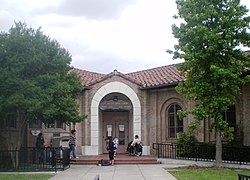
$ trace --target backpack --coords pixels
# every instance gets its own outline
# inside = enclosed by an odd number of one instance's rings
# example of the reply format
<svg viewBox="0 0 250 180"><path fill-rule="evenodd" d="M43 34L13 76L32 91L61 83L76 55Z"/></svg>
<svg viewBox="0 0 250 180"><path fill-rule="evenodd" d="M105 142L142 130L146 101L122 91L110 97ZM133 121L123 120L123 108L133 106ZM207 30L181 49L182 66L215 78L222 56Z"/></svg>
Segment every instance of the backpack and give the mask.
<svg viewBox="0 0 250 180"><path fill-rule="evenodd" d="M138 152L142 152L142 145L141 144L137 144L136 148Z"/></svg>
<svg viewBox="0 0 250 180"><path fill-rule="evenodd" d="M110 164L109 160L106 160L103 159L99 160L97 165L100 166L109 166Z"/></svg>

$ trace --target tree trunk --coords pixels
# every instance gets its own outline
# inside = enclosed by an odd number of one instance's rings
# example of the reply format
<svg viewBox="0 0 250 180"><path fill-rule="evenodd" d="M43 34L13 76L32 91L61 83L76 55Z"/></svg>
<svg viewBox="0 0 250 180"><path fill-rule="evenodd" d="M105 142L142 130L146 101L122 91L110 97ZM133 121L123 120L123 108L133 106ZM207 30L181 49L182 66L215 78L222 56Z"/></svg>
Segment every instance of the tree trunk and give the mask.
<svg viewBox="0 0 250 180"><path fill-rule="evenodd" d="M21 144L23 141L24 133L26 129L25 127L27 126L26 115L21 113L17 109L17 115L16 119L17 119L16 129L14 132L13 129L7 128L2 132L1 131L1 136L5 138L6 140L7 150L12 150L13 152L9 154L14 168L17 168L19 163L19 152L21 145ZM14 151L15 149L15 153Z"/></svg>
<svg viewBox="0 0 250 180"><path fill-rule="evenodd" d="M223 167L222 158L222 147L221 136L221 132L219 128L217 127L215 127L216 135L216 150L215 165L214 163L215 167L219 168Z"/></svg>

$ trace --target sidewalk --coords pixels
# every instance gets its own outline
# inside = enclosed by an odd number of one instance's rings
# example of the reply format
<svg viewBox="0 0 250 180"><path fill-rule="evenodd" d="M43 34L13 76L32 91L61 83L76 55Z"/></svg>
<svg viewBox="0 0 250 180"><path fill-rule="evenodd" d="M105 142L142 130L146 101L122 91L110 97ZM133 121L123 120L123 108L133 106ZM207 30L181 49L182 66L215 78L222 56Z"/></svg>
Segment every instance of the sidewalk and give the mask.
<svg viewBox="0 0 250 180"><path fill-rule="evenodd" d="M70 180L68 179L75 180L95 180L95 177L99 175L99 179L102 180L178 180L163 168L165 168L169 167L169 165L163 164L158 164L156 165L120 165L108 166L86 165L73 165L68 169L62 172L60 172L50 179L51 180ZM171 165L172 168L175 165Z"/></svg>
<svg viewBox="0 0 250 180"><path fill-rule="evenodd" d="M213 162L193 161L184 160L168 159L157 159L163 163L161 164L145 165L141 164L133 165L120 165L108 166L86 165L73 165L68 169L62 172L59 172L53 177L49 179L52 180L98 180L94 178L99 175L99 180L176 180L178 180L163 168L176 168L186 166L193 166L193 165L209 167L209 166L213 166ZM250 169L250 165L246 165L232 164L224 163L224 166L230 168L239 168Z"/></svg>

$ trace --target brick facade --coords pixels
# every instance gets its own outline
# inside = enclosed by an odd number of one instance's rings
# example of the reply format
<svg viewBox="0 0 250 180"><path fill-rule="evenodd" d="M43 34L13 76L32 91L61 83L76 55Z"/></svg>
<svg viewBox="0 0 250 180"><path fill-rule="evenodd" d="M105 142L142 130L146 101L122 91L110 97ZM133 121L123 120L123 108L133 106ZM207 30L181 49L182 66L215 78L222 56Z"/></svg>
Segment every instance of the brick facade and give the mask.
<svg viewBox="0 0 250 180"><path fill-rule="evenodd" d="M129 130L128 139L131 140L135 134L139 133L145 150L145 154L149 154L153 153L152 144L157 142L166 143L175 143L177 138L170 138L169 133L167 112L171 104L178 104L183 110L190 110L194 105L193 103L186 100L179 94L176 92L175 87L181 80L178 74L176 74L176 68L166 66L147 71L138 72L129 74L123 74L116 72L105 75L93 73L92 79L88 79L85 74L90 75L92 73L84 71L77 70L77 74L81 76L82 81L85 88L78 100L80 107L80 113L88 116L87 119L82 122L70 127L66 127L59 132L66 133L72 128L77 130L77 154L86 155L100 154L104 153L101 147L103 145L102 112L99 108L100 102L104 98L103 93L106 96L113 93L119 93L129 98L134 107L129 113L128 119L129 123ZM242 135L244 145L250 145L250 83L242 86L242 94L237 98L236 109L236 122L239 136ZM208 120L201 123L195 133L196 138L201 142L214 142L215 138L214 133L208 131L211 122ZM183 131L187 132L189 123L193 121L193 119L190 115L183 120ZM49 134L51 130L45 129L42 131L48 134L51 138L54 134ZM33 137L29 135L30 142L33 142Z"/></svg>
<svg viewBox="0 0 250 180"><path fill-rule="evenodd" d="M144 146L150 146L150 152L152 152L152 144L156 142L169 143L175 143L177 139L172 139L168 137L168 133L166 112L170 104L176 103L182 107L180 108L187 110L192 108L193 104L184 99L181 95L177 93L174 87L159 88L153 89L141 89L140 86L120 77L113 76L113 77L107 79L90 87L89 89L85 90L82 96L88 96L88 100L84 102L81 102L87 111L85 111L85 114L89 114L88 112L91 108L91 100L99 88L108 83L117 81L125 84L132 88L138 97L140 101L141 105L141 138ZM250 84L248 84L243 87L243 95L239 97L236 106L236 114L236 120L240 128L241 126L240 124L242 120L244 123L243 127L244 135L244 144L249 145L250 140L247 135L250 133L250 124L249 125L250 119L249 113L250 105ZM209 133L209 121L203 121L200 125L195 132L196 138L201 142L214 142L214 132ZM89 146L90 138L90 132L91 128L90 123L91 119L89 117L85 122L78 125L78 126L82 126L85 131L83 136L88 141L84 144ZM193 121L193 117L189 116L184 119L183 125L185 133L188 129L188 124ZM130 137L132 137L133 131L130 131ZM242 117L245 120L238 119ZM130 116L130 121L132 119ZM242 104L238 103L242 102Z"/></svg>

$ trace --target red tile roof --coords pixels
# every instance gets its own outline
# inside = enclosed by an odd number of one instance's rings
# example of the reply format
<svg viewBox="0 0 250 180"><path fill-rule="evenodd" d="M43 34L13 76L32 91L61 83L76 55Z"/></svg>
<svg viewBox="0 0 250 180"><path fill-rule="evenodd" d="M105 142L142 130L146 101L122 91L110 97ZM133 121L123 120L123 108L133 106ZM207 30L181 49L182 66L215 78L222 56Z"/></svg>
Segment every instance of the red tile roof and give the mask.
<svg viewBox="0 0 250 180"><path fill-rule="evenodd" d="M185 79L181 76L180 76L179 72L176 67L176 65L167 65L169 66L164 66L146 70L126 74L126 76L128 76L139 81L142 85L144 88L151 87L157 87L161 86L177 84L179 82L184 80Z"/></svg>
<svg viewBox="0 0 250 180"><path fill-rule="evenodd" d="M79 74L83 86L88 87L96 83L104 80L110 77L115 76L119 76L127 80L137 84L143 88L163 87L164 86L175 85L179 82L184 80L184 79L179 73L176 67L176 65L167 65L169 66L164 66L151 69L134 72L126 74L125 74L115 71L108 74L102 74L78 69L74 69L70 72L75 72L78 76Z"/></svg>
<svg viewBox="0 0 250 180"><path fill-rule="evenodd" d="M83 86L85 87L89 87L94 84L102 81L113 76L117 76L121 77L138 85L142 88L153 88L164 87L178 84L180 82L186 80L179 73L179 72L176 67L179 64L174 64L176 65L169 65L140 71L124 74L119 72L115 70L112 72L108 74L102 74L74 68L69 72L73 72L80 76L81 81ZM246 70L246 74L250 74L250 70L248 67ZM245 51L246 55L250 55L250 51Z"/></svg>
<svg viewBox="0 0 250 180"><path fill-rule="evenodd" d="M88 87L90 83L101 81L103 76L105 76L105 74L102 74L88 71L84 70L80 70L80 69L75 68L71 70L70 73L72 73L72 72L77 74L79 76L83 86L87 87L87 85Z"/></svg>

